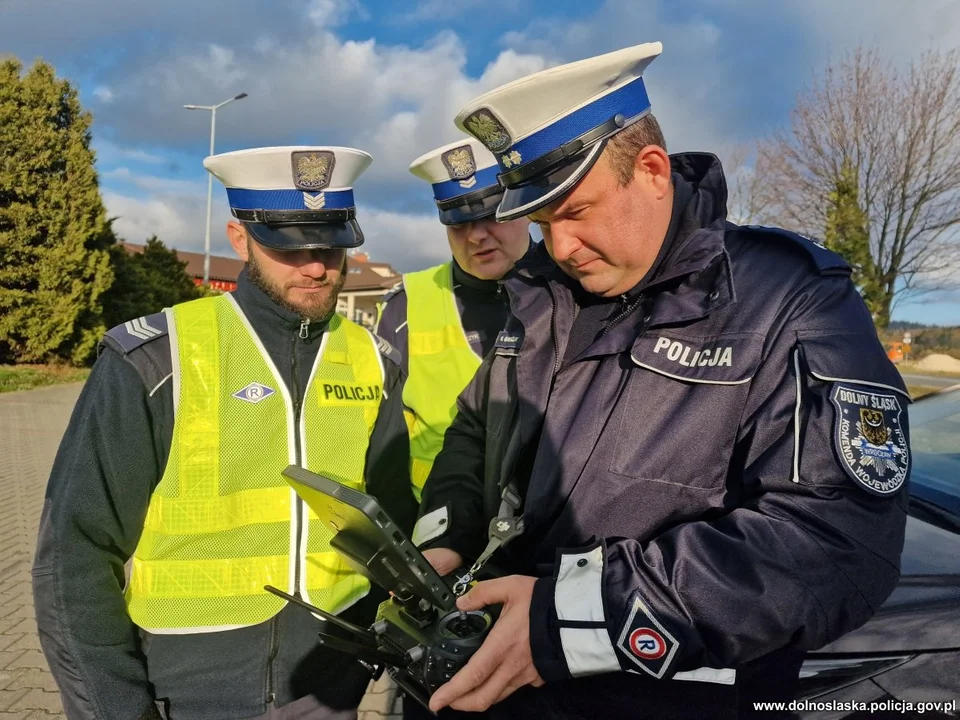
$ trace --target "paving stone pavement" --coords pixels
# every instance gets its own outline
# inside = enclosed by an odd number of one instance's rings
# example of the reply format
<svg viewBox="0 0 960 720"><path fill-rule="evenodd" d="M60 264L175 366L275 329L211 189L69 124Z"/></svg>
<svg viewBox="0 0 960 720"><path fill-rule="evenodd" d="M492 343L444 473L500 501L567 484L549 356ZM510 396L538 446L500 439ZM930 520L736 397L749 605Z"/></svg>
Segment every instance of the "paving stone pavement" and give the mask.
<svg viewBox="0 0 960 720"><path fill-rule="evenodd" d="M48 720L64 717L58 691L40 649L32 604L30 571L35 549L37 531L46 484L56 451L81 388L78 383L15 393L0 393L0 720ZM400 719L400 701L393 686L384 678L370 687L360 706L359 720Z"/></svg>

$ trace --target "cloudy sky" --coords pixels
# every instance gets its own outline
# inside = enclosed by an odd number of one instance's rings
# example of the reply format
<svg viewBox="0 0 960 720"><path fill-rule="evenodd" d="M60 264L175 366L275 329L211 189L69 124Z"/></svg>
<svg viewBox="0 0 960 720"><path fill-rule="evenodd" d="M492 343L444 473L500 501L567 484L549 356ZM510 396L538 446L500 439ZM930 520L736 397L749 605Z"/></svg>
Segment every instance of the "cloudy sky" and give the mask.
<svg viewBox="0 0 960 720"><path fill-rule="evenodd" d="M183 104L212 105L243 91L250 96L217 112L217 152L261 145L340 144L366 149L376 160L355 188L372 257L408 271L444 259L449 253L426 186L406 171L411 159L459 136L450 119L467 100L499 84L551 65L654 40L663 41L665 51L646 73L647 87L672 151L711 150L723 157L730 148L766 135L788 121L791 106L810 75L858 44L880 48L899 64L929 49L960 46L960 4L954 0L620 0L206 0L3 0L0 53L11 53L27 63L41 56L79 87L84 104L95 116L93 135L105 201L120 234L134 243L156 233L169 245L186 250L203 250L207 179L200 160L208 153L210 113L182 109ZM902 306L895 318L960 323L960 293ZM224 190L214 185L213 251L226 256L231 251L221 229L229 217Z"/></svg>

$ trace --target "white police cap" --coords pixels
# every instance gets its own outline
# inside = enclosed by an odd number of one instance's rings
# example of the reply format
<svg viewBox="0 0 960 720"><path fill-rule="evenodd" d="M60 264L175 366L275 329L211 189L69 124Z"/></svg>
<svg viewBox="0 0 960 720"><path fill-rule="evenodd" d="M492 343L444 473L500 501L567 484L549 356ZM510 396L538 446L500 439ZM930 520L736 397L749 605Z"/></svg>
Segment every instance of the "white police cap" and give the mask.
<svg viewBox="0 0 960 720"><path fill-rule="evenodd" d="M372 155L352 148L329 146L288 146L249 149L209 156L204 161L204 167L225 185L232 214L243 223L260 244L278 250L357 247L363 243L363 234L355 218L356 210L353 191L354 182L372 162Z"/></svg>
<svg viewBox="0 0 960 720"><path fill-rule="evenodd" d="M465 137L461 140L444 146L427 153L414 160L409 169L411 173L431 184L441 223L445 225L453 225L475 221L494 214L503 192L498 181L499 166L493 154L477 140L471 137Z"/></svg>
<svg viewBox="0 0 960 720"><path fill-rule="evenodd" d="M642 79L643 70L662 52L662 43L656 42L636 46L542 71L497 88L473 100L456 115L455 123L459 128L480 140L495 156L501 171L499 179L505 191L496 214L498 220L504 221L527 215L557 199L570 190L587 173L601 153L607 138L640 119L650 111L650 103Z"/></svg>

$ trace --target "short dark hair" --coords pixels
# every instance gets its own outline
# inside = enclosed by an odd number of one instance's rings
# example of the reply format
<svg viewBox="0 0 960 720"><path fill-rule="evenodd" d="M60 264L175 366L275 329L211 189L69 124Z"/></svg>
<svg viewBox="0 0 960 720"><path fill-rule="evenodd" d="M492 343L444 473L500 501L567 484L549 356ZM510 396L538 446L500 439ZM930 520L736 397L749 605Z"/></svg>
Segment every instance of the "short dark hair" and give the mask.
<svg viewBox="0 0 960 720"><path fill-rule="evenodd" d="M634 163L641 150L648 145L656 145L666 151L666 144L662 131L656 118L651 113L619 132L610 139L605 150L611 167L616 174L621 188L629 185L634 175Z"/></svg>

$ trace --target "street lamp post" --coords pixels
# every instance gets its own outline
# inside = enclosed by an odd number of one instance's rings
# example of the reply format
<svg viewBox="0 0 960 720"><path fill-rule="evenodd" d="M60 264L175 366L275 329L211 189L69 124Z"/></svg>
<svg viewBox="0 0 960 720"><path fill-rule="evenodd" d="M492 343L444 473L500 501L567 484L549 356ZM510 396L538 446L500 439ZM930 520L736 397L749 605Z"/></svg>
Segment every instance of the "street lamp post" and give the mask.
<svg viewBox="0 0 960 720"><path fill-rule="evenodd" d="M213 176L208 172L208 190L206 220L203 285L209 285L211 223ZM214 155L216 110L235 100L239 100L247 97L247 93L241 93L214 106L184 105L185 110L211 110L210 147L209 155Z"/></svg>

